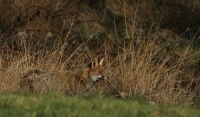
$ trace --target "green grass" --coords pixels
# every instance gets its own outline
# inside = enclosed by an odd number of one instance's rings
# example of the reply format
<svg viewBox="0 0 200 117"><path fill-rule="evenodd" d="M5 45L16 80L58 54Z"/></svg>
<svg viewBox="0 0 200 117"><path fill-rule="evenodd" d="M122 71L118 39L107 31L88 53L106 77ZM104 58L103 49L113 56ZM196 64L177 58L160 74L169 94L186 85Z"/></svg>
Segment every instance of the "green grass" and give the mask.
<svg viewBox="0 0 200 117"><path fill-rule="evenodd" d="M29 94L18 94L8 93L10 94L1 93L0 98L0 116L3 117L18 117L16 116L23 117L41 117L39 116L46 117L102 117L192 117L200 117L200 110L187 107L174 106L158 105L153 105L140 101L133 99L120 99L104 98L100 96L79 96L71 97L60 94L35 95Z"/></svg>

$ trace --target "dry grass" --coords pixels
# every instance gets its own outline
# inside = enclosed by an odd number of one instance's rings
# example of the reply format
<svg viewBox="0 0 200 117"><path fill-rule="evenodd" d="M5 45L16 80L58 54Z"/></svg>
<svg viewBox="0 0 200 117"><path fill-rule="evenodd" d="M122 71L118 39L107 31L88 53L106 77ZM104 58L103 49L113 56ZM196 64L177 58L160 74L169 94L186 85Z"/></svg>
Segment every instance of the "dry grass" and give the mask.
<svg viewBox="0 0 200 117"><path fill-rule="evenodd" d="M7 2L4 9L7 7L12 10L6 13L14 18L8 19L7 23L14 23L10 26L4 25L5 30L9 27L7 31L2 30L1 45L0 72L0 90L3 92L16 92L20 89L19 84L20 80L27 71L35 69L43 70L51 72L60 72L71 71L84 68L92 59L98 55L103 55L106 59L105 67L109 74L110 79L106 82L100 83L91 92L103 91L103 95L122 98L136 95L145 96L150 101L157 103L164 103L192 105L199 105L200 98L199 95L200 88L198 85L199 81L198 62L199 51L194 51L191 44L185 44L184 48L175 46L174 45L179 43L182 39L174 34L164 31L165 37L160 36L160 27L152 23L146 29L140 28L141 22L138 21L144 17L137 14L142 7L148 8L144 3L134 6L134 12L126 13L129 11L133 11L133 9L128 9L127 5L124 1L122 6L111 6L110 0L106 7L105 14L112 14L116 18L116 22L108 17L101 20L97 14L102 13L93 14L87 11L89 9L86 2L81 9L82 15L76 8L78 1L65 3L70 6L71 10L69 11L62 7L60 11L52 5L63 5L59 2L47 1L43 0L42 2L31 1L28 5L32 6L36 5L40 7L31 7L20 15L19 10L24 11L26 4L15 0L14 6L7 6ZM124 12L117 12L118 7L123 9ZM38 12L42 14L35 17L32 16ZM6 20L7 16L2 16L1 20ZM112 26L104 22L114 22ZM16 21L17 16L20 20ZM61 22L65 19L65 23ZM51 35L48 38L47 34ZM161 41L164 37L164 42ZM177 55L177 52L182 53ZM56 17L54 20L50 19ZM121 17L123 21L119 20ZM100 38L105 37L104 40ZM29 10L34 12L28 12Z"/></svg>

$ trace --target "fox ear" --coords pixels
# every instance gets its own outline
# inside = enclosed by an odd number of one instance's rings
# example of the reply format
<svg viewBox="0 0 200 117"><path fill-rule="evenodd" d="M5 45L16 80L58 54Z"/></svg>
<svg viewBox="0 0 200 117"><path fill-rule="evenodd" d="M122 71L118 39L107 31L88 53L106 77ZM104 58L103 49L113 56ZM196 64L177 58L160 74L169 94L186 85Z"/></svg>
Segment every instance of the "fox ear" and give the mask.
<svg viewBox="0 0 200 117"><path fill-rule="evenodd" d="M91 63L90 67L97 67L98 65L98 61L95 57L95 60Z"/></svg>
<svg viewBox="0 0 200 117"><path fill-rule="evenodd" d="M104 59L105 58L102 58L99 63L100 66L102 66Z"/></svg>
<svg viewBox="0 0 200 117"><path fill-rule="evenodd" d="M95 59L95 67L99 66L98 65L98 61L96 57Z"/></svg>
<svg viewBox="0 0 200 117"><path fill-rule="evenodd" d="M93 61L90 65L90 69L91 68L95 66Z"/></svg>

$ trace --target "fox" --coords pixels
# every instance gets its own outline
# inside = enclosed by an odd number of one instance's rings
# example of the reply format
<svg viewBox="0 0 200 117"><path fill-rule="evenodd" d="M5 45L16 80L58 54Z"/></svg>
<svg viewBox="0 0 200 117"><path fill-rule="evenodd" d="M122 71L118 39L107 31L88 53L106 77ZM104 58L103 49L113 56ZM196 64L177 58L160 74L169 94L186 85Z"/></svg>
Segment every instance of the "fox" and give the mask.
<svg viewBox="0 0 200 117"><path fill-rule="evenodd" d="M52 72L37 70L30 70L26 73L23 76L20 82L20 88L23 90L30 92L39 92L42 94L51 91L59 91L72 92L72 94L76 93L78 91L82 90L85 92L89 91L90 90L100 81L106 80L109 78L106 73L104 68L103 65L104 58L102 58L99 62L96 57L94 61L93 61L86 67L80 70L69 71L61 72Z"/></svg>

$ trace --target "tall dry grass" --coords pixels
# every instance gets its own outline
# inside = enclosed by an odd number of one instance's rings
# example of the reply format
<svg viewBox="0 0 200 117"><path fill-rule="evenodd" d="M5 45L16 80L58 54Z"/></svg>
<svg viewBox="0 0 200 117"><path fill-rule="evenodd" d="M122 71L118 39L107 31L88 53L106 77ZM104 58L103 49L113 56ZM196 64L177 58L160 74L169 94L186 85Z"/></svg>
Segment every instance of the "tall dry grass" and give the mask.
<svg viewBox="0 0 200 117"><path fill-rule="evenodd" d="M24 74L30 70L36 69L54 72L71 71L84 68L91 61L93 57L100 55L106 57L106 64L104 65L109 74L110 80L99 83L92 92L103 92L102 95L122 98L137 95L146 97L149 101L157 103L162 103L194 105L199 105L200 98L199 95L200 88L198 85L199 81L198 62L199 51L194 49L191 43L184 44L184 47L177 46L182 39L180 36L174 36L177 34L169 33L165 29L162 33L160 26L152 22L142 28L141 24L148 22L140 19L144 18L140 13L142 8L151 9L152 6L146 6L145 2L135 4L131 3L134 7L129 7L126 2L117 1L115 5L111 5L112 1L108 1L105 9L97 14L105 13L99 16L95 14L88 13L88 9L94 12L89 3L82 3L84 9L79 15L76 6L79 1L65 3L72 6L73 15L67 10L59 10L53 5L63 5L60 1L56 2L43 0L44 1L32 1L31 4L20 1L15 1L14 6L5 5L6 8L12 9L11 11L5 12L13 17L6 22L8 23L20 24L18 25L10 25L9 30L5 31L8 25L4 25L1 41L0 74L0 90L3 92L18 92L20 89L19 84ZM42 16L38 16L32 20L32 15L40 11ZM54 21L46 20L55 16L60 16ZM100 18L106 14L112 14L112 17ZM46 13L50 13L49 18L43 17ZM4 15L1 20L5 21L8 16ZM25 3L31 6L40 6L38 7L26 7ZM40 31L35 31L32 27L37 27ZM60 21L65 20L67 25ZM28 12L27 8L34 12ZM117 8L121 8L118 12ZM19 17L19 21L15 18ZM156 19L148 19L152 21ZM49 37L48 34L53 35ZM115 20L112 19L114 16ZM106 37L103 39L99 38Z"/></svg>
<svg viewBox="0 0 200 117"><path fill-rule="evenodd" d="M188 74L183 70L190 70L189 65L186 65L188 61L185 61L185 56L182 58L172 59L173 56L169 56L159 55L153 49L154 42L149 41L148 43L139 45L139 46L136 50L135 47L129 48L124 48L124 51L120 52L115 56L107 54L105 55L107 58L106 70L108 70L110 79L106 82L101 83L93 90L97 91L102 90L105 95L113 97L130 97L136 95L144 96L148 98L148 100L153 101L157 103L170 103L175 104L179 103L184 104L197 104L198 95L199 89L198 85L199 79L195 77L194 73L195 72L191 70ZM1 91L11 92L15 92L19 91L19 83L22 78L24 74L30 70L35 69L43 70L51 72L58 72L62 71L80 69L89 63L89 61L85 53L80 53L76 50L69 56L65 57L66 59L61 58L66 54L61 52L63 51L61 46L50 52L42 51L38 56L34 53L30 56L31 50L27 48L27 52L22 54L10 53L5 52L1 54L1 81L0 83ZM131 42L129 46L134 46ZM185 50L185 54L186 54L188 50Z"/></svg>

